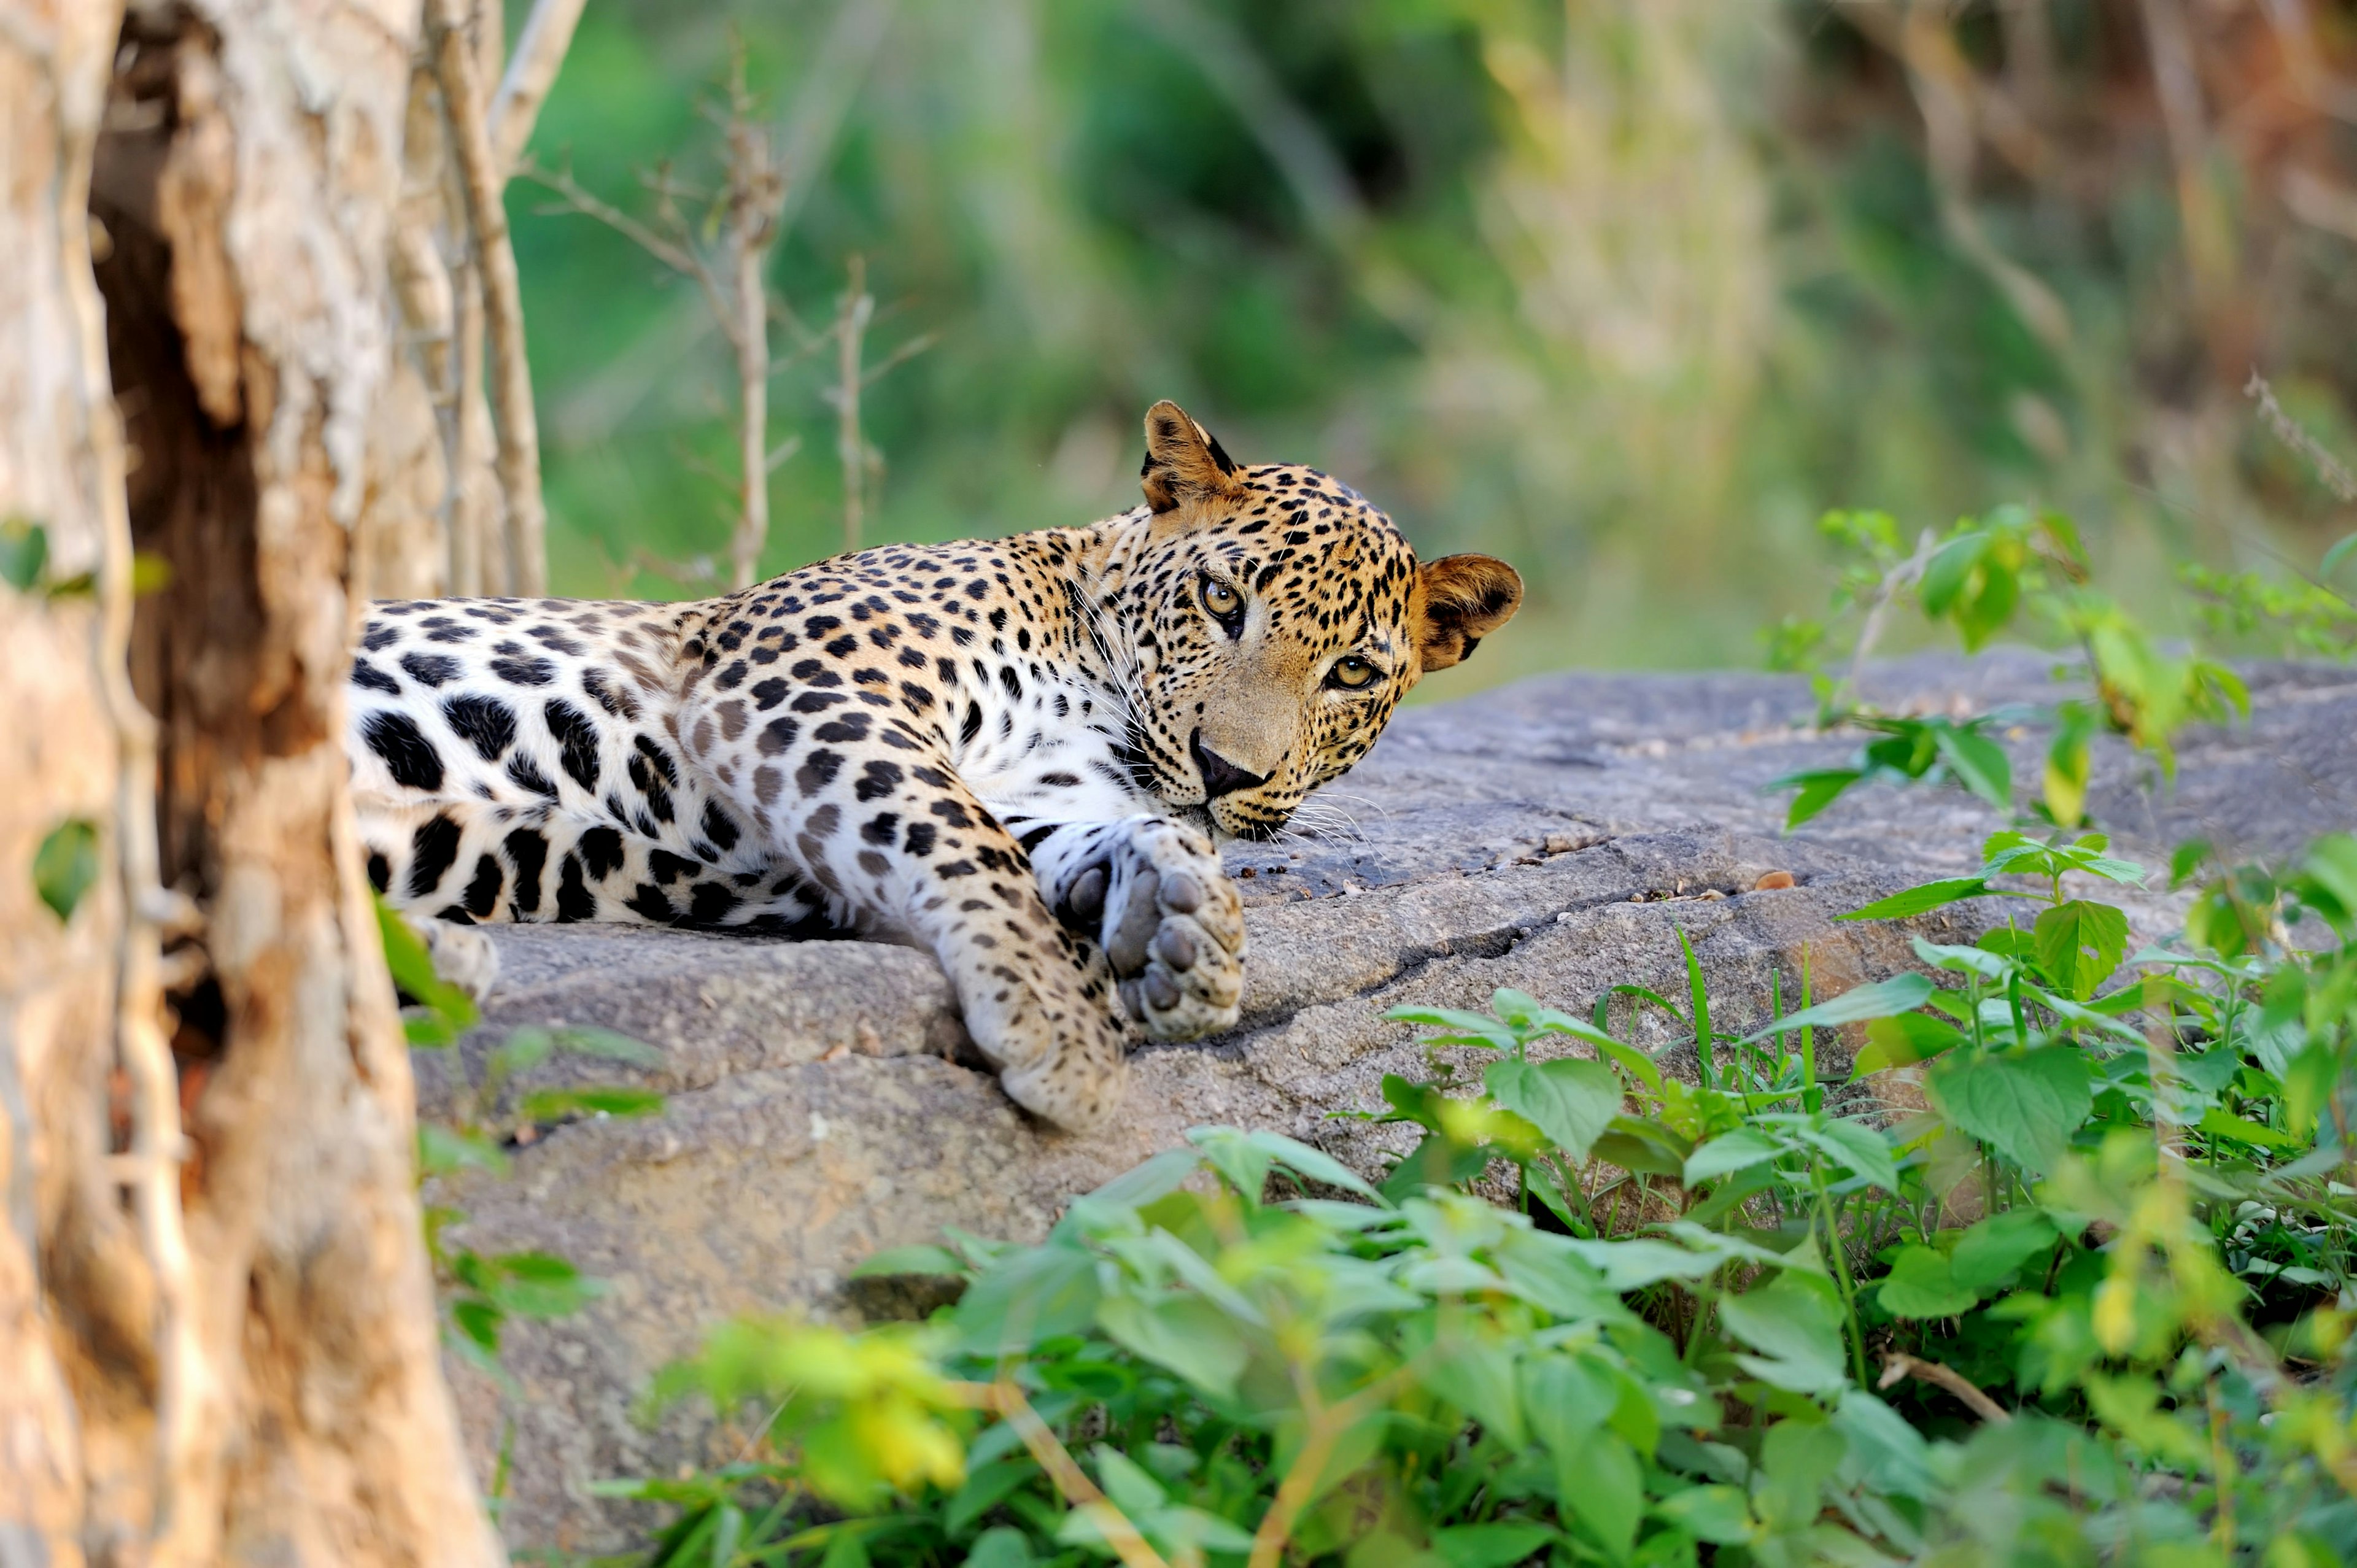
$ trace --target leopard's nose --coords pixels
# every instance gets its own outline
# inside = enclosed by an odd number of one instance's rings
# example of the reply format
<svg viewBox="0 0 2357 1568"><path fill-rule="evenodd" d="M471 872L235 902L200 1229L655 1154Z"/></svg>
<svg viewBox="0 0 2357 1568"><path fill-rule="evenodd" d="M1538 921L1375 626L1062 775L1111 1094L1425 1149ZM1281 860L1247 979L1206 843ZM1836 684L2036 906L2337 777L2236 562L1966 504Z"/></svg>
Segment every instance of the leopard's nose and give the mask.
<svg viewBox="0 0 2357 1568"><path fill-rule="evenodd" d="M1190 750L1203 783L1207 801L1232 793L1255 788L1266 782L1267 776L1251 774L1204 746L1200 729L1193 734L1190 742Z"/></svg>

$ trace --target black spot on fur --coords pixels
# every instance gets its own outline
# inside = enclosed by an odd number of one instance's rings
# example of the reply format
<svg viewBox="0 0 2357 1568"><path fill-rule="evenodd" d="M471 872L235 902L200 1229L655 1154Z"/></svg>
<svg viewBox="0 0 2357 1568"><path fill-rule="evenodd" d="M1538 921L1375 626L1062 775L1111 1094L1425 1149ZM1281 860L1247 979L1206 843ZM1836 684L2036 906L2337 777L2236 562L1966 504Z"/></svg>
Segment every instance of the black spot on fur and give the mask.
<svg viewBox="0 0 2357 1568"><path fill-rule="evenodd" d="M659 885L666 887L683 875L692 880L701 870L697 863L657 847L650 853L647 868Z"/></svg>
<svg viewBox="0 0 2357 1568"><path fill-rule="evenodd" d="M403 670L422 684L431 688L437 688L457 675L461 668L457 660L449 656L412 651L404 655L399 661Z"/></svg>
<svg viewBox="0 0 2357 1568"><path fill-rule="evenodd" d="M433 893L457 857L462 833L458 823L447 814L437 813L418 826L413 837L413 858L406 884L407 895L412 898L422 898Z"/></svg>
<svg viewBox="0 0 2357 1568"><path fill-rule="evenodd" d="M621 836L614 828L600 825L581 834L577 847L590 876L601 880L620 868L624 861L624 847Z"/></svg>
<svg viewBox="0 0 2357 1568"><path fill-rule="evenodd" d="M469 914L479 919L489 917L495 908L504 880L504 871L493 856L488 854L479 856L475 873L463 895L463 902Z"/></svg>
<svg viewBox="0 0 2357 1568"><path fill-rule="evenodd" d="M558 799L559 789L538 768L527 755L520 752L510 760L506 772L507 777L519 787L552 800Z"/></svg>
<svg viewBox="0 0 2357 1568"><path fill-rule="evenodd" d="M517 875L511 905L519 917L531 915L538 910L548 848L547 839L540 831L522 827L509 832L502 843ZM568 865L573 864L572 857L567 856Z"/></svg>
<svg viewBox="0 0 2357 1568"><path fill-rule="evenodd" d="M691 900L687 918L691 922L708 925L719 923L738 906L740 899L724 885L716 882L705 882L695 886Z"/></svg>
<svg viewBox="0 0 2357 1568"><path fill-rule="evenodd" d="M781 716L772 720L765 726L757 743L758 748L762 756L774 757L793 746L799 733L799 722L790 717Z"/></svg>
<svg viewBox="0 0 2357 1568"><path fill-rule="evenodd" d="M365 743L381 757L396 784L431 793L440 788L445 771L437 752L405 714L382 711L370 714L362 726Z"/></svg>
<svg viewBox="0 0 2357 1568"><path fill-rule="evenodd" d="M385 893L389 888L391 872L389 864L385 855L380 852L371 851L368 856L366 865L368 877L372 887L380 894Z"/></svg>
<svg viewBox="0 0 2357 1568"><path fill-rule="evenodd" d="M397 680L374 667L365 660L355 658L350 675L352 683L362 688L397 696L403 689Z"/></svg>
<svg viewBox="0 0 2357 1568"><path fill-rule="evenodd" d="M843 761L839 754L820 748L812 752L796 772L796 783L804 796L815 794L832 782Z"/></svg>
<svg viewBox="0 0 2357 1568"><path fill-rule="evenodd" d="M716 801L707 801L702 819L703 833L724 854L733 848L741 835L739 825L721 809Z"/></svg>
<svg viewBox="0 0 2357 1568"><path fill-rule="evenodd" d="M498 699L476 694L463 694L446 700L442 705L443 715L453 730L487 762L498 761L516 737L516 720L512 710Z"/></svg>
<svg viewBox="0 0 2357 1568"><path fill-rule="evenodd" d="M871 722L868 714L854 712L823 725L813 732L813 738L818 741L842 743L861 741L866 738Z"/></svg>
<svg viewBox="0 0 2357 1568"><path fill-rule="evenodd" d="M641 883L624 906L651 922L668 925L677 919L677 912L668 898L654 885Z"/></svg>
<svg viewBox="0 0 2357 1568"><path fill-rule="evenodd" d="M552 736L559 745L559 761L565 772L585 789L595 790L601 776L598 735L593 724L580 709L562 698L549 700L543 713Z"/></svg>
<svg viewBox="0 0 2357 1568"><path fill-rule="evenodd" d="M535 657L501 656L492 660L489 667L499 678L511 684L522 686L543 686L552 682L555 674L555 666L550 660Z"/></svg>
<svg viewBox="0 0 2357 1568"><path fill-rule="evenodd" d="M898 765L883 760L871 760L864 765L855 791L856 799L863 803L889 796L899 787L903 776Z"/></svg>
<svg viewBox="0 0 2357 1568"><path fill-rule="evenodd" d="M562 862L556 901L556 918L559 922L569 923L594 919L597 913L596 897L585 885L582 864L578 856L568 853Z"/></svg>

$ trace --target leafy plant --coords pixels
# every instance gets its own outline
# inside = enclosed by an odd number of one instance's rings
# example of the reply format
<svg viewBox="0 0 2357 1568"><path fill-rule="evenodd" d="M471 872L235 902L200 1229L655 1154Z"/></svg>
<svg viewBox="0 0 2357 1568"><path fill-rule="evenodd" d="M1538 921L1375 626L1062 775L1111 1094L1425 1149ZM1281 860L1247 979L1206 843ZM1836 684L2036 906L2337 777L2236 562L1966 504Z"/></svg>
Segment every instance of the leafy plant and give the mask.
<svg viewBox="0 0 2357 1568"><path fill-rule="evenodd" d="M2088 587L2090 567L2073 523L2061 514L2004 506L1981 518L1962 519L1943 535L1925 530L1912 553L1901 554L1896 522L1883 512L1833 512L1821 521L1821 532L1853 557L1835 593L1834 613L1861 612L1854 651L1846 674L1816 676L1820 728L1848 727L1874 736L1849 767L1790 774L1769 787L1793 791L1787 830L1813 818L1851 789L1866 783L1953 782L2011 816L2017 810L2010 759L1991 733L2030 723L2049 731L2048 752L2029 817L2070 828L2084 822L2092 736L2104 728L2123 736L2165 774L2174 770L2172 737L2188 724L2248 714L2248 693L2231 669L2203 655L2169 650L2115 601ZM1882 713L1857 701L1857 682L1894 609L1910 601L1928 623L1953 630L1967 653L2014 631L2076 653L2057 673L2085 682L2081 694L1965 717ZM1785 655L1826 641L1822 625L1811 638L1789 628L1771 650Z"/></svg>
<svg viewBox="0 0 2357 1568"><path fill-rule="evenodd" d="M647 1115L661 1111L664 1099L657 1092L626 1086L591 1085L507 1094L513 1079L560 1051L644 1067L660 1064L660 1054L642 1043L603 1029L522 1027L509 1032L470 1073L463 1054L453 1052L453 1069L461 1079L455 1116L449 1122L420 1118L417 1133L420 1179L448 1176L471 1168L504 1176L510 1167L507 1149L544 1125L583 1115ZM489 1255L447 1244L444 1234L465 1212L437 1204L425 1209L425 1233L446 1316L445 1342L466 1359L503 1379L498 1361L503 1330L512 1318L552 1319L572 1315L602 1293L603 1286L561 1256L535 1250ZM381 899L375 907L388 968L398 990L412 1001L403 1015L407 1037L414 1048L447 1049L480 1023L480 1012L468 993L437 975L423 940Z"/></svg>
<svg viewBox="0 0 2357 1568"><path fill-rule="evenodd" d="M1811 1004L1731 1029L1691 960L1684 1004L1633 986L1608 989L1583 1017L1502 991L1487 1012L1403 1009L1436 1054L1430 1078L1386 1079L1382 1119L1422 1130L1382 1184L1278 1135L1212 1127L1077 1203L1036 1248L965 1238L880 1254L863 1273L947 1275L964 1294L930 1322L845 1333L782 1320L726 1325L656 1391L760 1414L743 1464L603 1489L680 1509L643 1563L2339 1563L2357 1551L2357 1359L2349 1355L2348 1127L2357 1039L2357 839L2328 838L2290 868L2225 867L2190 849L2176 873L2212 872L2187 934L2130 953L2127 916L2099 891L2146 877L2097 835L2042 841L2007 831L1988 840L1980 874L1909 890L1851 916L1884 919L1976 897L2024 906L1973 945L1913 944L1926 968ZM1685 1037L1648 1052L1609 1032L1613 995L1676 1018ZM1819 1078L1818 1031L1864 1026L1849 1087ZM1866 1085L1916 1080L1921 1112L1891 1113ZM1663 1071L1665 1053L1692 1048L1696 1082Z"/></svg>

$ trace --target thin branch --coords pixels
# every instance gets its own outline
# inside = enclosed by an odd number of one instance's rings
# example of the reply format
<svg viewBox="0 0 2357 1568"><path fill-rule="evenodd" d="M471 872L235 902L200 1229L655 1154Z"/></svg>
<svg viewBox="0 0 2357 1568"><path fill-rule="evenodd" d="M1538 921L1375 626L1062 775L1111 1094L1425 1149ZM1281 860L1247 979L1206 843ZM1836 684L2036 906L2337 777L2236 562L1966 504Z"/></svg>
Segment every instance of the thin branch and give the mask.
<svg viewBox="0 0 2357 1568"><path fill-rule="evenodd" d="M2007 1424L2014 1416L1967 1379L1946 1366L1898 1351L1886 1355L1883 1371L1877 1387L1887 1391L1907 1376L1931 1383L1953 1394L1984 1421L1993 1424Z"/></svg>
<svg viewBox="0 0 2357 1568"><path fill-rule="evenodd" d="M2244 389L2244 394L2257 403L2259 414L2277 440L2310 462L2321 482L2343 503L2357 502L2357 477L2281 407L2269 382L2255 369Z"/></svg>
<svg viewBox="0 0 2357 1568"><path fill-rule="evenodd" d="M699 254L684 242L672 240L579 185L569 171L547 171L527 158L515 169L516 177L543 188L560 199L561 206L544 210L571 211L600 222L634 243L663 265L699 283L716 317L726 327L728 317L726 302L717 282Z"/></svg>
<svg viewBox="0 0 2357 1568"><path fill-rule="evenodd" d="M866 288L864 256L853 255L848 263L848 280L834 328L837 354L838 382L828 395L837 413L837 455L843 476L844 497L843 553L851 553L859 550L864 518L866 451L860 429L860 392L865 384L861 368L865 333L874 313L875 300Z"/></svg>
<svg viewBox="0 0 2357 1568"><path fill-rule="evenodd" d="M1105 1538L1105 1542L1128 1568L1171 1568L1168 1562L1139 1534L1135 1526L1092 1482L1011 1380L1003 1379L990 1384L970 1383L952 1385L953 1390L969 1407L998 1415L1010 1424L1069 1505L1076 1511L1091 1516Z"/></svg>
<svg viewBox="0 0 2357 1568"><path fill-rule="evenodd" d="M745 51L740 38L733 38L726 134L727 186L722 230L730 260L733 312L722 318L733 349L738 376L739 515L730 541L731 586L741 590L755 582L769 531L769 383L768 296L763 275L770 247L776 237L786 188L768 134L753 123L754 102L747 87Z"/></svg>
<svg viewBox="0 0 2357 1568"><path fill-rule="evenodd" d="M505 181L484 121L483 96L466 36L462 0L431 0L429 24L437 76L452 134L467 216L479 266L487 320L499 439L498 469L506 505L511 589L525 597L539 597L546 593L545 511L542 494L538 435L528 366L519 279L501 194Z"/></svg>
<svg viewBox="0 0 2357 1568"><path fill-rule="evenodd" d="M498 169L514 170L534 126L537 115L560 70L587 0L536 0L516 43L488 113L488 128Z"/></svg>
<svg viewBox="0 0 2357 1568"><path fill-rule="evenodd" d="M942 336L939 332L928 332L906 342L864 373L861 383L863 387L873 385L891 370L936 346Z"/></svg>

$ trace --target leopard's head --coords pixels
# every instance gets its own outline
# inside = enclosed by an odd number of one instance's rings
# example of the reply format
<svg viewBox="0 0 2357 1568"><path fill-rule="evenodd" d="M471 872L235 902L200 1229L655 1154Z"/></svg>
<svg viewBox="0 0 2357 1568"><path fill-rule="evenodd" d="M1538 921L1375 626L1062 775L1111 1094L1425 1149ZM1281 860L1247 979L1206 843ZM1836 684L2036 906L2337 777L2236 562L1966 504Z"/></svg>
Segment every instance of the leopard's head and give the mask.
<svg viewBox="0 0 2357 1568"><path fill-rule="evenodd" d="M1312 469L1293 465L1240 466L1178 406L1165 400L1148 411L1142 484L1147 507L1128 521L1134 548L1114 618L1133 676L1131 743L1157 795L1175 807L1200 807L1221 833L1260 840L1283 829L1308 793L1347 771L1369 750L1399 702L1425 674L1458 663L1515 613L1523 587L1513 568L1487 555L1459 553L1424 564L1388 518L1349 488Z"/></svg>

